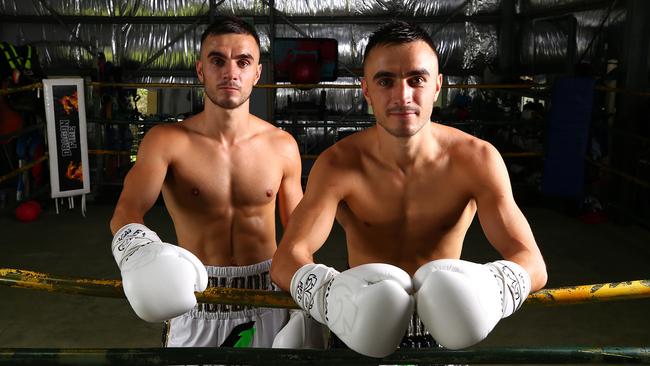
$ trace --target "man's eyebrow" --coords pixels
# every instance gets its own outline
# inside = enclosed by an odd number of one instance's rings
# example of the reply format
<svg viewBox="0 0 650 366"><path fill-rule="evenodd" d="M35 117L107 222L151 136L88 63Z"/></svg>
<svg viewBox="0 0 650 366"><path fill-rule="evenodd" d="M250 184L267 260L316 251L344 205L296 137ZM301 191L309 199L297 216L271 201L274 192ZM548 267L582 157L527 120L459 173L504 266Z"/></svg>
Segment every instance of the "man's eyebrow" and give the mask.
<svg viewBox="0 0 650 366"><path fill-rule="evenodd" d="M405 74L405 76L409 76L430 75L429 71L427 69L423 68L419 69L418 69L410 71Z"/></svg>
<svg viewBox="0 0 650 366"><path fill-rule="evenodd" d="M392 72L386 71L379 71L373 75L373 80L375 80L386 77L396 77L396 74Z"/></svg>
<svg viewBox="0 0 650 366"><path fill-rule="evenodd" d="M422 69L416 69L408 72L403 75L406 77L424 75L430 75L429 71L424 68L420 68ZM373 75L373 80L375 80L386 77L393 78L397 76L395 73L387 71L379 71Z"/></svg>
<svg viewBox="0 0 650 366"><path fill-rule="evenodd" d="M226 59L227 58L228 58L224 53L217 51L212 51L208 53L208 58L217 57ZM254 59L253 55L249 53L243 53L232 57L235 59Z"/></svg>
<svg viewBox="0 0 650 366"><path fill-rule="evenodd" d="M249 53L243 53L238 55L237 55L233 58L238 59L254 59L253 55Z"/></svg>
<svg viewBox="0 0 650 366"><path fill-rule="evenodd" d="M226 58L225 54L222 53L217 51L212 51L206 56L209 58L215 57Z"/></svg>

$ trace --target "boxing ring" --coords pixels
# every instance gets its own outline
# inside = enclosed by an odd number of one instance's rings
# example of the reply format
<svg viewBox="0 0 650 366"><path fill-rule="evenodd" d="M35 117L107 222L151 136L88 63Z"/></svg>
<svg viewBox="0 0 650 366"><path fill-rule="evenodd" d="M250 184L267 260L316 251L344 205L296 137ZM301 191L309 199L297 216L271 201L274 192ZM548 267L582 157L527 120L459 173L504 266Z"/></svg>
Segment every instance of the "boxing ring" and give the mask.
<svg viewBox="0 0 650 366"><path fill-rule="evenodd" d="M130 365L199 364L327 365L338 364L372 365L381 364L554 364L650 364L650 343L643 347L474 347L465 350L427 349L399 349L388 357L381 359L367 357L350 350L307 350L220 348L44 348L0 348L0 365ZM542 290L529 295L525 306L575 305L587 303L650 298L650 278L622 282L572 286ZM99 297L124 298L121 282L117 280L57 277L48 274L19 269L0 268L0 285L14 288ZM196 295L199 302L208 303L283 308L298 308L288 293L227 288L211 288ZM359 84L272 84L255 86L261 89L297 88L302 89L340 89L359 88ZM200 88L200 84L138 83L90 83L91 87ZM454 84L442 88L501 89L544 89L546 85L518 84L505 85L489 84ZM586 159L590 163L605 171L644 188L650 188L650 183L619 171L610 166ZM0 182L11 179L50 157L46 154L38 159L0 177ZM650 93L597 86L596 91L648 96ZM94 155L131 155L130 151L95 149L88 152ZM10 90L0 90L0 95L42 88L42 84L38 83ZM503 157L540 157L538 152L520 152L516 153L504 153ZM303 155L304 159L314 159L316 155Z"/></svg>
<svg viewBox="0 0 650 366"><path fill-rule="evenodd" d="M367 357L350 350L314 350L223 348L114 348L110 349L90 348L81 349L41 348L0 348L0 365L126 365L207 364L321 365L344 364L366 365L377 364L523 364L527 363L544 364L650 364L650 346L644 347L526 347L522 348L500 347L474 347L463 350L427 349L399 349L389 356L382 359ZM537 306L570 305L597 302L650 298L650 279L584 285L545 289L530 294L525 306ZM18 289L28 289L70 294L114 298L124 298L120 280L56 277L49 274L19 269L0 268L0 285ZM229 288L211 288L196 295L199 302L219 304L235 304L261 307L298 308L289 294L280 292Z"/></svg>

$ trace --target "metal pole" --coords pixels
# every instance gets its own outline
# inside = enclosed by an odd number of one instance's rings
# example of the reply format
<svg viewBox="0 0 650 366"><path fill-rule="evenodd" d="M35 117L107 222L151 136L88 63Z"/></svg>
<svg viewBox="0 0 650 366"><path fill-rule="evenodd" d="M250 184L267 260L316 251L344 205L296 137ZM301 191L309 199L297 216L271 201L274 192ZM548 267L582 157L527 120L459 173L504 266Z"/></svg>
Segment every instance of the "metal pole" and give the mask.
<svg viewBox="0 0 650 366"><path fill-rule="evenodd" d="M135 70L129 73L125 78L126 79L130 78L133 75L137 73L144 68L150 64L163 54L164 51L183 37L185 34L194 29L200 24L200 18L196 18L198 19L193 23L187 27L177 35L170 41L155 53L147 60L143 63Z"/></svg>

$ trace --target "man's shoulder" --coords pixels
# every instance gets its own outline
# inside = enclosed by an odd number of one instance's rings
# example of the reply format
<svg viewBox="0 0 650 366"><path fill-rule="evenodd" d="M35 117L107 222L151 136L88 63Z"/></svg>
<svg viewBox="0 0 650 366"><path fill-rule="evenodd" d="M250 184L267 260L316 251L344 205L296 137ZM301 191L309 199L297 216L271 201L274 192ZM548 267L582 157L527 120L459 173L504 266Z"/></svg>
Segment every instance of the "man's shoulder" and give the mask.
<svg viewBox="0 0 650 366"><path fill-rule="evenodd" d="M354 168L358 166L362 156L367 149L367 140L366 131L362 131L348 136L332 145L321 153L318 158L328 165L331 169L344 170L348 168Z"/></svg>
<svg viewBox="0 0 650 366"><path fill-rule="evenodd" d="M333 146L336 150L342 152L340 153L349 154L355 156L359 155L366 151L370 142L370 135L374 132L372 127L351 134L347 136L336 142Z"/></svg>
<svg viewBox="0 0 650 366"><path fill-rule="evenodd" d="M448 136L446 142L447 146L444 150L448 152L450 159L464 168L475 169L483 169L493 163L496 159L500 159L500 155L497 149L491 143L487 141L462 131L451 128L451 132Z"/></svg>
<svg viewBox="0 0 650 366"><path fill-rule="evenodd" d="M442 140L446 146L446 150L453 154L457 154L471 156L481 155L486 153L490 153L495 148L487 141L479 138L475 136L450 126L442 125L438 125L438 130L444 132L438 136L445 136Z"/></svg>
<svg viewBox="0 0 650 366"><path fill-rule="evenodd" d="M156 125L146 132L143 139L140 143L138 150L148 154L153 153L157 155L170 157L175 156L177 151L183 150L185 146L188 146L188 130L181 123L165 124Z"/></svg>
<svg viewBox="0 0 650 366"><path fill-rule="evenodd" d="M290 133L268 122L253 116L253 129L249 137L249 141L262 148L257 150L267 158L278 157L282 160L288 158L292 165L301 158L297 142Z"/></svg>
<svg viewBox="0 0 650 366"><path fill-rule="evenodd" d="M145 140L151 143L169 144L170 140L174 140L175 143L178 142L178 138L183 136L187 136L188 132L182 123L164 124L160 124L153 127L147 131L144 137Z"/></svg>
<svg viewBox="0 0 650 366"><path fill-rule="evenodd" d="M255 138L260 138L265 140L272 147L277 147L282 149L289 148L293 149L297 144L293 136L288 132L270 123L259 118L255 117L254 121L256 128Z"/></svg>

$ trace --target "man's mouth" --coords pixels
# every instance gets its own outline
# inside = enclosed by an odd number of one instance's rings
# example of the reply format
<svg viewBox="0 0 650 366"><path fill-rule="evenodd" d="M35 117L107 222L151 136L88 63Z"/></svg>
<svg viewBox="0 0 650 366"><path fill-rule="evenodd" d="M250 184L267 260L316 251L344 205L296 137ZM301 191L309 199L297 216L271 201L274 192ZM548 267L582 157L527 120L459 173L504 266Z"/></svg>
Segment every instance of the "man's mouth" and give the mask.
<svg viewBox="0 0 650 366"><path fill-rule="evenodd" d="M407 110L405 111L391 111L388 113L389 115L398 116L407 116L416 115L419 113L415 110Z"/></svg>

